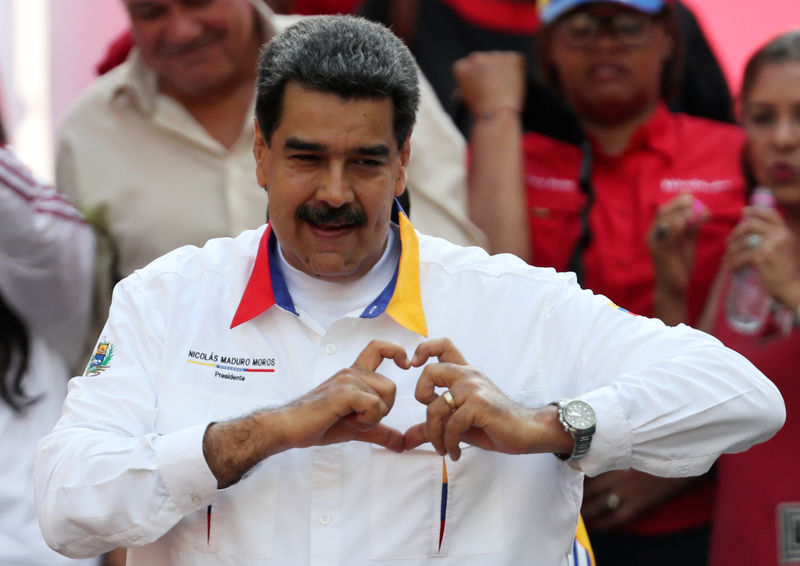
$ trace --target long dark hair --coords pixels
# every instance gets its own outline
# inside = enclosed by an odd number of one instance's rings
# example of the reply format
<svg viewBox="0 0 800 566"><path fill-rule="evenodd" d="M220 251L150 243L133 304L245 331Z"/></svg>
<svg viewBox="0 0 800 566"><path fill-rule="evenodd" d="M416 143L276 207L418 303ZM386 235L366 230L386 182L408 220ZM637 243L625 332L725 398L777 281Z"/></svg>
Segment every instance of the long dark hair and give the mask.
<svg viewBox="0 0 800 566"><path fill-rule="evenodd" d="M16 412L20 412L35 402L37 398L32 398L26 395L24 388L23 379L27 370L30 350L30 340L28 331L23 321L6 302L0 291L0 398ZM0 146L5 145L6 141L2 120L0 118Z"/></svg>
<svg viewBox="0 0 800 566"><path fill-rule="evenodd" d="M23 381L28 364L30 349L30 341L28 332L23 321L11 308L0 294L0 396L14 411L19 412L35 402L37 398L32 398L26 395Z"/></svg>

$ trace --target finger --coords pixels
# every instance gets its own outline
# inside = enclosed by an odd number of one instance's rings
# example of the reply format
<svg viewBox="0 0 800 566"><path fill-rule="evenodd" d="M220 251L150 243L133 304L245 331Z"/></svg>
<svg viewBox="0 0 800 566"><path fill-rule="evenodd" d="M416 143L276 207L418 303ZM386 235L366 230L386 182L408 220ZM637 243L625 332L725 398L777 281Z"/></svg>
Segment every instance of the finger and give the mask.
<svg viewBox="0 0 800 566"><path fill-rule="evenodd" d="M397 387L395 382L385 376L362 369L358 375L358 379L373 392L381 398L387 407L387 413L393 407L395 400Z"/></svg>
<svg viewBox="0 0 800 566"><path fill-rule="evenodd" d="M435 402L428 405L426 413L427 433L428 440L429 440L438 454L443 455L447 452L444 443L444 431L446 422L450 415L450 409L446 402L440 398Z"/></svg>
<svg viewBox="0 0 800 566"><path fill-rule="evenodd" d="M468 407L461 407L460 409L452 413L446 424L444 431L444 447L446 452L453 461L457 461L461 454L460 441L463 435L472 427L473 421L471 417L471 412Z"/></svg>
<svg viewBox="0 0 800 566"><path fill-rule="evenodd" d="M456 365L448 363L440 363L426 366L418 379L415 391L415 398L420 402L427 405L435 401L439 396L434 389L438 387L452 388L459 378L466 375L466 366ZM456 397L456 393L451 390L456 406L459 406L461 400Z"/></svg>
<svg viewBox="0 0 800 566"><path fill-rule="evenodd" d="M345 419L355 428L362 430L366 430L377 425L380 421L389 411L389 407L378 394L373 390L361 390L353 389L351 393L337 412L340 418Z"/></svg>
<svg viewBox="0 0 800 566"><path fill-rule="evenodd" d="M589 497L585 495L583 501L581 509L581 514L586 522L591 522L594 528L594 522L611 512L606 502L607 498L607 493Z"/></svg>
<svg viewBox="0 0 800 566"><path fill-rule="evenodd" d="M461 365L467 365L467 361L461 353L449 339L445 338L438 338L425 341L419 344L412 358L411 365L415 367L421 366L431 357L437 357L440 362L448 362Z"/></svg>
<svg viewBox="0 0 800 566"><path fill-rule="evenodd" d="M429 441L427 431L428 429L426 421L412 426L404 433L404 449L409 450L413 449Z"/></svg>
<svg viewBox="0 0 800 566"><path fill-rule="evenodd" d="M403 434L399 431L395 429L379 423L379 424L367 430L359 431L354 439L358 441L373 443L398 453L404 450L405 439Z"/></svg>
<svg viewBox="0 0 800 566"><path fill-rule="evenodd" d="M354 362L351 367L356 368L364 369L375 372L384 359L393 359L396 365L402 369L409 369L410 365L408 360L406 351L398 344L392 342L380 340L372 340L362 351Z"/></svg>

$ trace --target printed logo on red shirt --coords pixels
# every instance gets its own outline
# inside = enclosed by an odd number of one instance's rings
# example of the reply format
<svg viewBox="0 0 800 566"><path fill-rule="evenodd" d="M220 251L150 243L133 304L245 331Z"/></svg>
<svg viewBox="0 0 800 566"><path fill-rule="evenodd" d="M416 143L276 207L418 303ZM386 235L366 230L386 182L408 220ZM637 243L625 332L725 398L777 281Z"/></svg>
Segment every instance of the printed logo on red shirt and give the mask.
<svg viewBox="0 0 800 566"><path fill-rule="evenodd" d="M558 192L574 192L578 191L578 185L576 181L572 179L540 176L528 173L525 177L527 185L533 188Z"/></svg>
<svg viewBox="0 0 800 566"><path fill-rule="evenodd" d="M674 178L665 178L661 180L660 187L663 192L672 193L699 193L714 194L729 191L733 189L734 185L732 181L728 179L716 180L711 181L697 178L686 179Z"/></svg>

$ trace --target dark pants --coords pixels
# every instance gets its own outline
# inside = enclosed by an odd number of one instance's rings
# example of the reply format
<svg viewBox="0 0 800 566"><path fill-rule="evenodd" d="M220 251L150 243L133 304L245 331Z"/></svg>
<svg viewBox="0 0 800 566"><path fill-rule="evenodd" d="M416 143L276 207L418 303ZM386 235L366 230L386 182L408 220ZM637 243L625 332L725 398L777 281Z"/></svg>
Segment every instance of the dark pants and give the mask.
<svg viewBox="0 0 800 566"><path fill-rule="evenodd" d="M710 527L707 526L663 535L638 535L615 532L589 532L590 539L594 552L597 566L707 566L709 550Z"/></svg>

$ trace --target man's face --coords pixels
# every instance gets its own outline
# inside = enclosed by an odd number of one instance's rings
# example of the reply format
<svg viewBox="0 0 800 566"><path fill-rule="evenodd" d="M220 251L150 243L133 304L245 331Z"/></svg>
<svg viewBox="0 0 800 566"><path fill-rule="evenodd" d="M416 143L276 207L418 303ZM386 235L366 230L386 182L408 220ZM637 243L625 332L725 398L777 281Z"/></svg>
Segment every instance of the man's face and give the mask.
<svg viewBox="0 0 800 566"><path fill-rule="evenodd" d="M662 22L646 15L615 4L595 3L574 11L558 22L551 38L551 56L564 94L582 118L592 121L610 123L627 119L656 104L660 97L663 66L672 49L672 43ZM615 17L620 30L649 29L642 44L633 46L627 45L607 27L602 28L588 44L578 47L569 44L564 37L567 29L580 29L580 21L612 21Z"/></svg>
<svg viewBox="0 0 800 566"><path fill-rule="evenodd" d="M257 125L254 146L258 181L269 193L269 217L285 258L294 267L312 276L329 281L346 281L360 278L381 258L387 240L392 202L405 189L406 169L410 153L408 141L398 150L393 130L393 103L391 98L345 100L333 94L305 90L291 81L284 91L282 115L269 147Z"/></svg>
<svg viewBox="0 0 800 566"><path fill-rule="evenodd" d="M244 76L253 75L256 65L260 42L257 38L254 9L249 0L124 0L131 22L132 32L144 60L159 75L162 89L190 96L213 92L236 82Z"/></svg>

